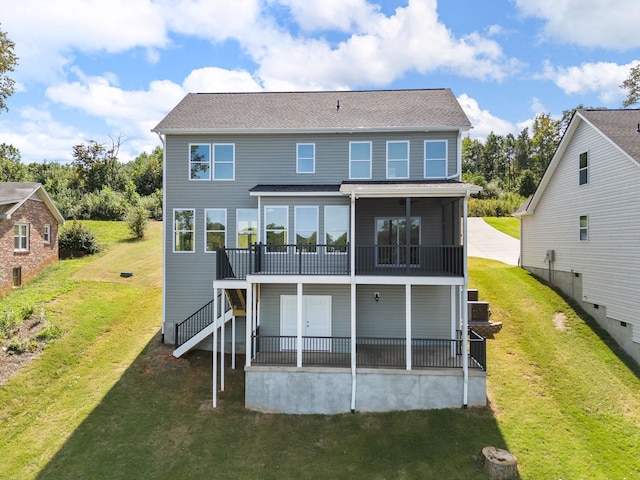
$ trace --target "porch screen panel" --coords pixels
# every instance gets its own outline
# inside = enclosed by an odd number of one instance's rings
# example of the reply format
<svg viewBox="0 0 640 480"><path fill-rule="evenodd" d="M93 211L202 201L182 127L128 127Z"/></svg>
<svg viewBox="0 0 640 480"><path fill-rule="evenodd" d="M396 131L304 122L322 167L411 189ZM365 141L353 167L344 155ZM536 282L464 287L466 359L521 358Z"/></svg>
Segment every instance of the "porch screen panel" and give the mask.
<svg viewBox="0 0 640 480"><path fill-rule="evenodd" d="M380 265L395 265L399 266L406 265L407 259L406 237L407 229L405 218L380 218L376 220L376 227L377 263ZM419 264L420 226L420 219L413 216L410 220L409 243L410 261L413 266Z"/></svg>
<svg viewBox="0 0 640 480"><path fill-rule="evenodd" d="M288 207L284 206L277 206L275 207L265 207L265 238L267 246L267 251L271 253L281 253L286 252L288 216Z"/></svg>

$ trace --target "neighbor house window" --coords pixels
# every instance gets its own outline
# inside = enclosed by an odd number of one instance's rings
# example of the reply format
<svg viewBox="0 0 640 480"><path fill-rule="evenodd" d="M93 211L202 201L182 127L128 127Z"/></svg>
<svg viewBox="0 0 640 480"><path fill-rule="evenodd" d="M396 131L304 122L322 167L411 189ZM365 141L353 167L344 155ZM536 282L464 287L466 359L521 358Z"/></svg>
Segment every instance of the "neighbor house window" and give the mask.
<svg viewBox="0 0 640 480"><path fill-rule="evenodd" d="M268 252L276 252L281 253L286 251L284 246L287 242L288 208L285 206L277 206L273 207L265 207L265 216L264 220L265 226L265 239Z"/></svg>
<svg viewBox="0 0 640 480"><path fill-rule="evenodd" d="M296 251L309 252L313 253L317 252L318 236L318 226L319 210L317 206L295 206L295 233Z"/></svg>
<svg viewBox="0 0 640 480"><path fill-rule="evenodd" d="M43 236L45 245L51 243L51 225L44 225Z"/></svg>
<svg viewBox="0 0 640 480"><path fill-rule="evenodd" d="M29 251L29 224L23 223L19 223L14 225L14 250L19 251Z"/></svg>
<svg viewBox="0 0 640 480"><path fill-rule="evenodd" d="M227 222L226 213L226 209L205 209L205 252L213 252L220 248L224 248L226 244L226 226Z"/></svg>
<svg viewBox="0 0 640 480"><path fill-rule="evenodd" d="M581 217L580 215L579 226L579 237L580 241L588 241L588 216L586 215L582 215Z"/></svg>
<svg viewBox="0 0 640 480"><path fill-rule="evenodd" d="M297 144L297 162L296 173L315 173L315 144L312 143L308 144Z"/></svg>
<svg viewBox="0 0 640 480"><path fill-rule="evenodd" d="M409 253L411 265L415 265L419 264L420 242L420 218L416 217L410 218L409 235L409 243L407 246L407 233L406 218L376 218L376 235L377 265L406 265L407 253Z"/></svg>
<svg viewBox="0 0 640 480"><path fill-rule="evenodd" d="M425 143L425 153L424 176L426 178L446 178L447 172L447 162L448 152L447 141L441 140L427 140Z"/></svg>
<svg viewBox="0 0 640 480"><path fill-rule="evenodd" d="M257 209L237 209L237 248L248 248L253 244L257 242L258 216L258 212Z"/></svg>
<svg viewBox="0 0 640 480"><path fill-rule="evenodd" d="M349 221L349 206L325 206L325 217L324 221L325 229L325 241L328 253L346 253L347 249Z"/></svg>
<svg viewBox="0 0 640 480"><path fill-rule="evenodd" d="M350 142L350 170L349 175L350 179L371 179L371 158L372 146L371 142Z"/></svg>
<svg viewBox="0 0 640 480"><path fill-rule="evenodd" d="M189 148L190 150L190 180L210 180L211 176L211 166L210 145L206 144L190 144Z"/></svg>
<svg viewBox="0 0 640 480"><path fill-rule="evenodd" d="M409 141L387 141L387 179L404 179L409 178Z"/></svg>
<svg viewBox="0 0 640 480"><path fill-rule="evenodd" d="M174 209L174 252L194 252L195 219L195 210L191 209Z"/></svg>
<svg viewBox="0 0 640 480"><path fill-rule="evenodd" d="M582 152L579 157L579 185L588 184L588 152Z"/></svg>
<svg viewBox="0 0 640 480"><path fill-rule="evenodd" d="M234 166L235 150L235 144L214 144L213 148L214 180L234 180L235 170Z"/></svg>
<svg viewBox="0 0 640 480"><path fill-rule="evenodd" d="M22 284L22 271L21 267L14 267L13 270L13 286L16 287L20 287Z"/></svg>

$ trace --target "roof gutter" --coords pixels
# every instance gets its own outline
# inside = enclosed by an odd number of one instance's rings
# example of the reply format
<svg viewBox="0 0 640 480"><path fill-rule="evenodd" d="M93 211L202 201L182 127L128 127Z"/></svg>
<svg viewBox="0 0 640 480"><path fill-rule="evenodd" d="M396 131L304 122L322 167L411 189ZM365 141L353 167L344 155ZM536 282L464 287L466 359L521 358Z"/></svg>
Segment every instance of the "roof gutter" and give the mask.
<svg viewBox="0 0 640 480"><path fill-rule="evenodd" d="M449 132L453 129L457 129L461 132L470 130L471 126L466 125L458 126L392 126L370 127L366 126L337 128L336 127L296 128L285 127L277 128L170 128L155 128L150 131L158 134L185 135L211 134L293 134L343 133L344 134L367 133L404 132L423 132L427 133L432 132Z"/></svg>

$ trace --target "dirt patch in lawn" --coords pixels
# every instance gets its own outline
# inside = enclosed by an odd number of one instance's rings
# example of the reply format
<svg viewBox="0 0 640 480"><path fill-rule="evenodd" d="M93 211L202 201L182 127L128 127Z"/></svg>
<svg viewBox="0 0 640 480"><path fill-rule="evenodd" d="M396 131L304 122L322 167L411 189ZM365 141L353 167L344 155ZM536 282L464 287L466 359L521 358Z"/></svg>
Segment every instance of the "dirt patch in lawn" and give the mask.
<svg viewBox="0 0 640 480"><path fill-rule="evenodd" d="M556 329L561 330L565 330L566 315L564 313L560 312L555 312L552 319L554 325Z"/></svg>

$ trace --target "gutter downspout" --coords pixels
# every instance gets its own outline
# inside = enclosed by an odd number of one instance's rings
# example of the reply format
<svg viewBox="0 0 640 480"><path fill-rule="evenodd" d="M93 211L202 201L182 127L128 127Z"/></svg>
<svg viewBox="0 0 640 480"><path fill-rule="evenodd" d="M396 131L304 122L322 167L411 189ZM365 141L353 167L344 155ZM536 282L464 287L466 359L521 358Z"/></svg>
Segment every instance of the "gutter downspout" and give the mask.
<svg viewBox="0 0 640 480"><path fill-rule="evenodd" d="M351 403L351 413L355 413L356 399L356 294L355 271L355 192L352 191L350 201L350 274L351 280L350 290L351 294L350 297L351 343L351 374L352 380Z"/></svg>
<svg viewBox="0 0 640 480"><path fill-rule="evenodd" d="M167 203L166 194L167 191L166 186L166 175L163 173L163 216L162 235L163 239L162 246L162 283L163 287L162 292L162 308L161 335L161 343L164 344L165 332L166 310L166 270L167 272L166 263L166 242L167 236L166 227L167 223L166 208ZM166 148L165 140L161 133L157 132L158 137L162 143L163 153L163 172L166 172Z"/></svg>
<svg viewBox="0 0 640 480"><path fill-rule="evenodd" d="M468 384L469 380L468 361L468 310L467 306L468 290L468 270L467 247L467 223L469 191L464 197L463 208L463 267L464 281L462 291L462 300L461 304L465 307L462 308L462 333L461 337L462 347L463 385L463 408L467 408L468 404Z"/></svg>

